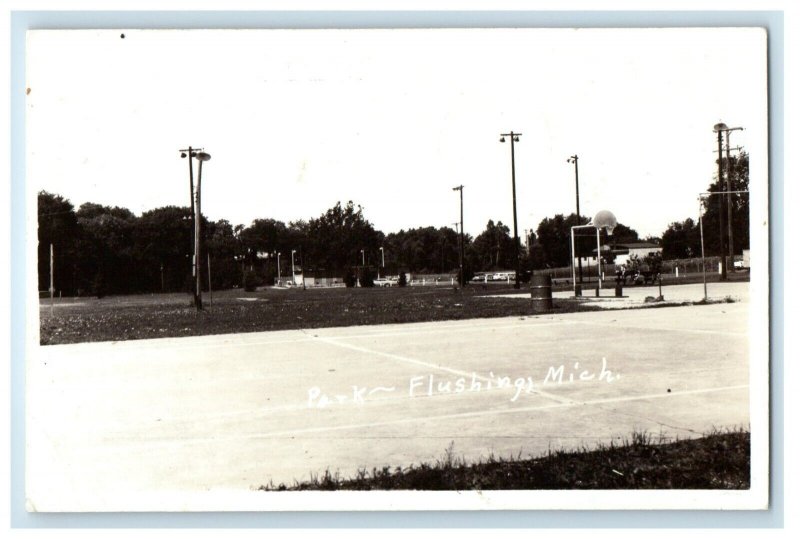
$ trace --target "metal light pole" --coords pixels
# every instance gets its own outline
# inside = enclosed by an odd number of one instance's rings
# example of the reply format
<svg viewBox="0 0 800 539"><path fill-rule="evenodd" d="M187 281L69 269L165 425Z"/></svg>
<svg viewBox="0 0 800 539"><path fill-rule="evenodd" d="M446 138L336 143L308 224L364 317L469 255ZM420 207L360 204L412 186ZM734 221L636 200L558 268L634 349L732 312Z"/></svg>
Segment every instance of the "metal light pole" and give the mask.
<svg viewBox="0 0 800 539"><path fill-rule="evenodd" d="M385 267L384 249L385 248L381 246L379 249L380 249L381 255L381 268ZM378 273L378 277L380 280L380 269Z"/></svg>
<svg viewBox="0 0 800 539"><path fill-rule="evenodd" d="M277 271L278 281L278 285L280 285L281 277L281 272L280 274L281 269L280 264L280 259L281 253L277 251Z"/></svg>
<svg viewBox="0 0 800 539"><path fill-rule="evenodd" d="M512 179L512 193L513 215L514 237L515 274L515 280L514 289L520 289L520 271L519 248L519 243L517 225L516 196L515 179L515 166L514 143L519 141L519 137L523 134L511 132L505 134L501 134L500 142L504 144L506 135L510 138L511 144L511 157Z"/></svg>
<svg viewBox="0 0 800 539"><path fill-rule="evenodd" d="M292 285L296 284L295 283L295 257L294 257L296 250L292 250L291 253L291 257L292 277Z"/></svg>
<svg viewBox="0 0 800 539"><path fill-rule="evenodd" d="M453 191L459 191L460 201L460 221L459 244L459 286L463 288L465 282L463 262L464 260L464 244L463 221L463 184L453 188Z"/></svg>
<svg viewBox="0 0 800 539"><path fill-rule="evenodd" d="M575 167L575 174L576 196L576 213L578 220L578 224L580 224L580 216L579 193L578 155L576 154L567 159L567 163L574 163ZM580 256L578 256L578 270L579 282L582 283L582 262ZM574 265L574 259L573 262Z"/></svg>
<svg viewBox="0 0 800 539"><path fill-rule="evenodd" d="M360 252L361 252L362 260L362 266L365 266L365 253L364 249L361 249Z"/></svg>

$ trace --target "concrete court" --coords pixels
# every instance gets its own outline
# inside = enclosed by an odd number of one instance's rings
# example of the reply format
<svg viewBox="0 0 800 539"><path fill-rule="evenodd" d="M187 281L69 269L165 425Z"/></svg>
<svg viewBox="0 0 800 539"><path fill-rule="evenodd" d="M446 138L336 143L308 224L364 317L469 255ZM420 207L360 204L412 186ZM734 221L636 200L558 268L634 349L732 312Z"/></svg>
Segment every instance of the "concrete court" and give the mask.
<svg viewBox="0 0 800 539"><path fill-rule="evenodd" d="M42 347L29 358L27 377L28 499L36 510L126 509L123 499L166 491L249 490L263 484L303 480L328 469L349 477L360 467L403 466L442 458L450 443L455 455L473 459L490 456L538 455L549 448L591 446L630 436L634 429L684 438L701 435L713 428L749 425L747 302L728 304L411 324L321 329ZM561 381L544 382L549 370L564 366ZM496 387L502 377L524 381L519 387ZM593 380L578 381L584 369Z"/></svg>

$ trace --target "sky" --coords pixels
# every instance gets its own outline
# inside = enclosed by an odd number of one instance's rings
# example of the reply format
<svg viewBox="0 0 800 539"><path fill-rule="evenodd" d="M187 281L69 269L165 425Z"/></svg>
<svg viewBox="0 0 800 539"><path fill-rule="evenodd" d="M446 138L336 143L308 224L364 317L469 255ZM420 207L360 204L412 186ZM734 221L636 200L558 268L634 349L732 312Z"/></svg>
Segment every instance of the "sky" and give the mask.
<svg viewBox="0 0 800 539"><path fill-rule="evenodd" d="M501 133L522 132L515 149L517 216L520 236L547 217L575 212L575 168L566 158L578 154L581 214L589 216L606 209L642 235L660 235L671 222L697 216L697 196L714 180L717 122L746 129L731 133L731 146L743 146L751 155L751 184L766 185L767 98L766 37L760 29L321 30L115 30L31 31L27 40L26 167L29 194L44 190L66 196L76 207L85 202L126 207L138 214L163 205L189 205L188 165L178 151L190 145L204 148L213 158L203 166L202 209L207 218L247 225L258 217L289 221L318 217L338 201L361 204L366 218L385 233L422 226L453 226L459 219L458 185L464 185L464 227L476 237L490 219L512 225L511 147L498 141Z"/></svg>

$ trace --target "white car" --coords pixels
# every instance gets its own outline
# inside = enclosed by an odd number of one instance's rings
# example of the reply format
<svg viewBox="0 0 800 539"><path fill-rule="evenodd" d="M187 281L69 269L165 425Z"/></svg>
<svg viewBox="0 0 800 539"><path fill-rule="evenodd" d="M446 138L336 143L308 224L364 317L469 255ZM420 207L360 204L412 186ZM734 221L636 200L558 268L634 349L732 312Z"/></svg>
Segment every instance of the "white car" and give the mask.
<svg viewBox="0 0 800 539"><path fill-rule="evenodd" d="M380 278L382 279L378 279L374 280L374 285L378 287L390 287L395 285L395 282L392 280L384 278Z"/></svg>

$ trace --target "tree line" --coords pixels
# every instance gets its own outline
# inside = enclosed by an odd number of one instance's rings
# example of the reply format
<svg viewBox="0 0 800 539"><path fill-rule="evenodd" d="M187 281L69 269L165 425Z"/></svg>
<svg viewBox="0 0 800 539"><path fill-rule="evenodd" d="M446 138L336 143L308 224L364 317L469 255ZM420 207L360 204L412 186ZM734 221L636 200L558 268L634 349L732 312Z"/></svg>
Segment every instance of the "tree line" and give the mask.
<svg viewBox="0 0 800 539"><path fill-rule="evenodd" d="M431 226L405 229L387 234L375 228L365 216L362 207L350 201L336 204L314 219L285 222L267 218L254 220L249 226L235 225L226 220L209 221L203 216L201 224L202 253L201 270L206 287L210 261L211 288L222 289L243 286L248 278L260 284L273 284L279 273L285 278L291 274L292 262L307 274L343 280L355 269L364 266L379 269L382 275L402 273L457 273L459 268L459 233L452 228ZM38 262L39 290L49 289L51 243L55 254L54 288L66 295L96 295L133 293L189 291L192 283L193 223L189 207L167 206L147 211L138 216L124 208L85 203L76 209L64 196L43 191L38 194ZM520 241L521 266L526 273L537 269L564 267L570 264L570 226L589 223L590 218L573 214L545 218ZM514 242L507 224L490 219L479 236L464 235L464 258L465 280L478 272L514 269ZM664 259L686 258L700 255L699 225L689 218L670 224L661 237L644 239L662 246ZM704 208L703 222L707 254L719 252L719 197L709 197ZM736 253L749 245L748 221L749 197L737 194L734 198L734 245ZM742 154L735 162L732 189L747 190L749 173L747 154ZM620 222L609 241L620 243L641 241L637 232ZM592 256L593 238L579 238L576 247L581 256ZM720 191L719 182L713 182L708 191Z"/></svg>

